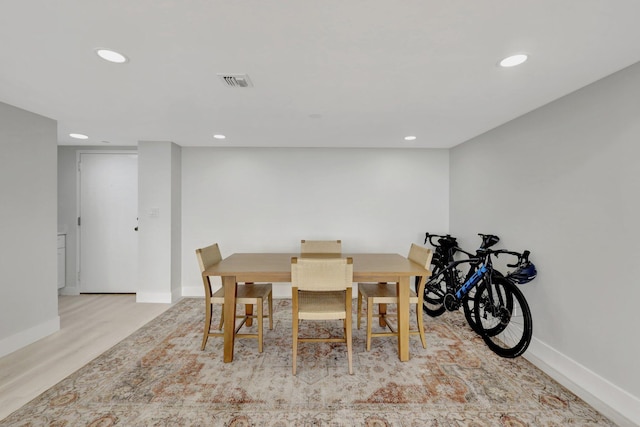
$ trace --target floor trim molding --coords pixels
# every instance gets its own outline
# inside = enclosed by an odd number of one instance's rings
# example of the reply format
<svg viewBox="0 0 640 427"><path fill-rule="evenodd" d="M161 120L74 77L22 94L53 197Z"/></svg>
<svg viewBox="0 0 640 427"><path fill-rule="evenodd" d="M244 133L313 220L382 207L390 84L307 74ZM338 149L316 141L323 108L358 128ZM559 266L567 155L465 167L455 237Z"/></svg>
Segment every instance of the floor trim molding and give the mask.
<svg viewBox="0 0 640 427"><path fill-rule="evenodd" d="M172 292L142 292L138 291L136 294L136 303L165 303L172 304Z"/></svg>
<svg viewBox="0 0 640 427"><path fill-rule="evenodd" d="M527 351L523 356L537 367L574 393L601 413L621 426L627 426L631 427L640 425L640 399L632 395L614 384L603 378L579 363L556 350L540 340L534 338Z"/></svg>
<svg viewBox="0 0 640 427"><path fill-rule="evenodd" d="M58 316L53 317L53 318L4 339L0 340L0 358L22 348L56 332L60 330L60 317Z"/></svg>

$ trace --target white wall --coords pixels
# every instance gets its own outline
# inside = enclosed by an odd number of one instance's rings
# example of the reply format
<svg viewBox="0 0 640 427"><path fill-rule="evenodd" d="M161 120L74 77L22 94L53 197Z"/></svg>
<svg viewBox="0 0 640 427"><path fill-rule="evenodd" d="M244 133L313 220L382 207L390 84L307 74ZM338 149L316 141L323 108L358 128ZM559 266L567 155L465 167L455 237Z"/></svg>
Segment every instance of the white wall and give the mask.
<svg viewBox="0 0 640 427"><path fill-rule="evenodd" d="M182 148L171 142L171 243L171 287L172 301L178 301L182 295L182 202Z"/></svg>
<svg viewBox="0 0 640 427"><path fill-rule="evenodd" d="M554 376L611 417L611 408L640 426L640 366L637 361L640 353L640 341L637 328L640 323L638 272L632 267L640 257L640 166L640 65L635 65L455 148L451 152L451 233L460 237L467 248L478 246L477 232L498 234L502 239L502 247L518 250L529 249L540 273L537 279L521 288L532 308L534 323L534 341L525 356ZM611 407L604 409L594 396Z"/></svg>
<svg viewBox="0 0 640 427"><path fill-rule="evenodd" d="M236 252L268 251L297 252L301 239L342 239L344 252L395 252L406 254L411 242L421 243L425 230L447 231L448 227L449 174L447 150L389 149L242 149L182 148L182 199L183 295L204 295L194 249L218 242L224 257ZM275 286L274 296L290 296L290 285Z"/></svg>
<svg viewBox="0 0 640 427"><path fill-rule="evenodd" d="M0 234L2 241L0 248L0 326L0 357L59 330L59 319L57 307L57 250L56 209L57 203L56 170L57 126L56 121L4 104L0 103L0 216Z"/></svg>
<svg viewBox="0 0 640 427"><path fill-rule="evenodd" d="M180 148L171 142L155 141L142 141L138 143L139 181L138 205L139 219L139 257L137 295L137 302L171 303L180 298L181 294L180 279L180 235L181 231L180 202L181 163Z"/></svg>

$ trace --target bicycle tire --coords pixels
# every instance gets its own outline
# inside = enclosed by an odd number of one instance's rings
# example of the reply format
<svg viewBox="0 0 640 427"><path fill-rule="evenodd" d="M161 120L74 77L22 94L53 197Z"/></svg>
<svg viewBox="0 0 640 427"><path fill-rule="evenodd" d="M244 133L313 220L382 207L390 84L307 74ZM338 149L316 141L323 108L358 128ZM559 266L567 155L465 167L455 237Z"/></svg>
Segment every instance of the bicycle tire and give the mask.
<svg viewBox="0 0 640 427"><path fill-rule="evenodd" d="M481 334L483 329L476 323L475 316L475 296L477 292L477 285L469 290L465 298L463 299L462 304L464 311L465 317L469 325L476 333ZM503 277L502 273L496 270L492 270L493 277L499 276ZM478 266L477 264L471 266L471 271L475 271ZM471 273L469 273L468 278Z"/></svg>
<svg viewBox="0 0 640 427"><path fill-rule="evenodd" d="M431 276L432 280L428 280L424 290L423 308L426 314L433 318L442 315L446 310L444 304L444 296L446 292L446 279L445 275L438 277L439 273L445 268L439 259L433 259L431 266L432 275Z"/></svg>
<svg viewBox="0 0 640 427"><path fill-rule="evenodd" d="M475 320L480 329L480 334L487 345L495 354L507 358L514 358L524 354L530 343L533 329L531 312L525 297L515 284L503 277L493 277L491 287L492 298L490 298L487 283L483 282L478 286L475 298Z"/></svg>
<svg viewBox="0 0 640 427"><path fill-rule="evenodd" d="M495 335L503 331L508 324L498 323L492 328L485 330L477 324L475 317L475 303L476 305L475 297L479 286L475 286L469 291L466 298L463 302L463 306L466 320L472 329L479 334L485 333L491 336ZM512 294L509 293L504 296L505 300L505 305L508 310L512 310L513 302ZM498 271L493 269L493 281L497 277L505 277ZM480 283L484 283L486 279L482 279Z"/></svg>
<svg viewBox="0 0 640 427"><path fill-rule="evenodd" d="M477 292L477 287L473 287L469 292L464 298L462 302L463 309L465 317L469 325L476 333L481 334L483 330L478 325L475 318L475 295Z"/></svg>

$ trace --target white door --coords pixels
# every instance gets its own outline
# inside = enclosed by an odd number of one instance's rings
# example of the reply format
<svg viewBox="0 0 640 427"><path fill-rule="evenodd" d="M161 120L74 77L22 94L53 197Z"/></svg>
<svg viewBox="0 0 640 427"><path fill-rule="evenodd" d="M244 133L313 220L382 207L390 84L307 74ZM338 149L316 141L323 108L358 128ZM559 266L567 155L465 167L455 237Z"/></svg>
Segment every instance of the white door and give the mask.
<svg viewBox="0 0 640 427"><path fill-rule="evenodd" d="M81 293L134 293L137 289L137 274L138 240L137 233L138 165L136 153L81 153L79 159L79 233L80 239L79 258L79 284Z"/></svg>

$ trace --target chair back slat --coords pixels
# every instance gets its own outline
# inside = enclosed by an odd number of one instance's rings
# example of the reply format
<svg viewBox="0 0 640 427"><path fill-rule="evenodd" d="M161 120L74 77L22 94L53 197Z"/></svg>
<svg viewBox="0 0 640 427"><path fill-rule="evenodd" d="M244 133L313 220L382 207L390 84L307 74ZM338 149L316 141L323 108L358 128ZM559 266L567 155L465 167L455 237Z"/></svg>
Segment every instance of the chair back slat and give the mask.
<svg viewBox="0 0 640 427"><path fill-rule="evenodd" d="M293 257L291 266L292 270L292 287L302 290L309 291L336 291L345 290L352 287L353 279L353 265L352 258L301 258Z"/></svg>
<svg viewBox="0 0 640 427"><path fill-rule="evenodd" d="M300 253L321 253L338 254L342 254L341 240L301 240Z"/></svg>
<svg viewBox="0 0 640 427"><path fill-rule="evenodd" d="M208 268L213 265L219 263L222 259L218 244L217 243L204 248L196 249L196 253L200 268L201 273Z"/></svg>
<svg viewBox="0 0 640 427"><path fill-rule="evenodd" d="M409 252L408 259L422 266L427 269L429 269L431 262L433 254L433 250L414 244L412 244Z"/></svg>

